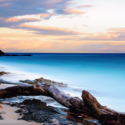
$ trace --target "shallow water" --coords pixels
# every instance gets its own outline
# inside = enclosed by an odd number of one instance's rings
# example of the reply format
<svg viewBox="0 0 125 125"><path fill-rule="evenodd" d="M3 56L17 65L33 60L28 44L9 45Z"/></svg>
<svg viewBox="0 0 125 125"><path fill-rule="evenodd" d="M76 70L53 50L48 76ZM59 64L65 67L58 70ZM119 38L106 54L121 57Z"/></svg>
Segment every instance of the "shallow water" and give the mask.
<svg viewBox="0 0 125 125"><path fill-rule="evenodd" d="M8 57L0 57L0 67L4 67L5 68L10 72L16 73L22 75L16 75L16 77L10 77L10 79L8 80L16 81L27 78L32 79L42 77L60 82L67 83L69 87L69 88L62 90L73 96L77 96L81 97L81 93L83 89L87 90L93 94L99 101L100 103L118 111L124 112L125 111L124 107L125 103L125 96L124 98L125 93L124 88L125 90L125 54L53 54L45 53L43 54L40 53L36 54L32 54L33 56L28 57L24 56ZM6 79L6 76L3 77Z"/></svg>

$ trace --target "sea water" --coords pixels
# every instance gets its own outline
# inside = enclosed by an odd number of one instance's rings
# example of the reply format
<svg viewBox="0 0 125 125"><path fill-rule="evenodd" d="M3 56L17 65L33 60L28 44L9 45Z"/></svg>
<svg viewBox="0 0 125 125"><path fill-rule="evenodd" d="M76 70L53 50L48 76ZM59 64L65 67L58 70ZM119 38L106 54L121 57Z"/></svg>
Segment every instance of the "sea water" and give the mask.
<svg viewBox="0 0 125 125"><path fill-rule="evenodd" d="M81 97L82 91L82 90L86 90L96 97L99 102L103 105L121 112L125 112L125 107L124 109L125 101L125 54L94 54L71 53L73 54L67 53L29 53L33 55L34 56L1 56L0 59L0 67L9 68L12 70L20 72L24 72L31 75L29 76L32 76L28 79L32 79L42 77L56 81L61 82L68 84L69 88L73 88L71 89L63 89L66 93L70 93L71 96L76 96ZM20 53L15 53L18 54L22 54Z"/></svg>

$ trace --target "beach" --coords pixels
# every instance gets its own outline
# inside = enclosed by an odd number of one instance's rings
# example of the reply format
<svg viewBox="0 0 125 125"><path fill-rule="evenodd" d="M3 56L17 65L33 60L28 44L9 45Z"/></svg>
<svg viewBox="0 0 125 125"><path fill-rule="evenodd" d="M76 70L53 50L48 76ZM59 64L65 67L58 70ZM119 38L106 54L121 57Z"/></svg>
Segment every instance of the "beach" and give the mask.
<svg viewBox="0 0 125 125"><path fill-rule="evenodd" d="M16 120L19 118L19 114L18 114L14 112L20 108L12 107L9 105L5 104L1 104L2 108L0 108L0 115L1 113L1 112L5 112L5 114L2 114L2 115L4 119L5 120L1 120L0 123L0 125L23 125L21 124L30 125L43 125L40 123L30 122L30 123L23 120ZM0 89L4 89L5 88L14 86L15 85L1 84L0 85Z"/></svg>
<svg viewBox="0 0 125 125"><path fill-rule="evenodd" d="M13 73L7 76L10 76L6 78L6 75L2 77L2 79L11 82L19 82L19 80L24 80L29 79L31 80L36 79L42 77L46 79L49 79L54 81L61 82L68 85L68 87L66 88L61 88L64 92L68 93L73 96L81 97L82 90L86 90L88 91L98 99L100 103L112 109L114 109L120 112L124 112L124 107L125 103L124 98L125 93L124 91L125 83L124 85L125 77L124 79L125 71L125 54L73 54L43 53L31 53L33 56L28 57L24 56L8 56L3 57L5 56L0 57L1 71L5 71Z"/></svg>
<svg viewBox="0 0 125 125"><path fill-rule="evenodd" d="M114 55L103 55L104 57L103 58L98 55L79 55L79 58L77 58L77 61L72 63L72 61L76 60L75 55L67 55L63 54L63 59L65 55L65 61L61 59L59 55L55 55L35 54L33 56L29 57L2 57L0 61L1 65L0 67L0 71L4 73L0 76L0 81L2 84L0 85L0 89L11 86L23 85L33 86L37 83L41 83L41 79L44 79L45 84L52 85L56 87L61 91L73 97L79 97L81 100L82 90L86 90L96 97L97 99L102 105L119 112L124 112L124 103L125 103L123 98L124 93L123 88L124 84L124 76L123 78L124 72L124 61L122 58L125 55L121 55L121 58L116 56ZM13 97L13 98L3 100L12 103L20 103L24 101L26 99L38 99L47 104L47 106L52 106L56 108L66 108L52 99L52 98L44 96L20 96L17 98ZM17 110L17 106L15 107L11 107L10 105L2 104L2 107L4 107L0 110L3 111L2 109L6 109L7 115L3 114L3 118L4 117L7 119L13 119L14 118L10 118L11 114L12 113L16 121L13 122L21 123L21 122L27 125L28 124L38 124L40 123L30 122L30 123L23 120L17 120L20 116L16 113L14 113L14 110ZM90 62L90 58L93 58L94 62ZM3 124L8 121L6 120L2 120ZM93 121L91 122L96 122L100 125L97 121ZM107 60L105 63L102 61ZM111 59L109 60L112 56L112 61ZM21 62L22 58L24 60ZM61 61L65 62L65 64L62 62ZM76 123L71 123L74 124L78 124ZM32 60L36 60L35 62ZM42 57L42 59L39 58ZM57 61L58 58L58 63ZM116 64L119 63L121 64ZM122 87L120 86L123 85Z"/></svg>
<svg viewBox="0 0 125 125"><path fill-rule="evenodd" d="M87 123L85 124L90 125L94 123L96 125L100 125L96 119L92 118L91 117L83 120L78 119L78 121L74 120L70 120L70 118L67 119L66 113L62 114L63 112L59 109L61 108L51 107L47 107L45 106L46 104L45 102L41 102L37 99L33 99L25 100L26 104L11 102L11 98L9 101L6 101L2 100L0 106L0 125L34 125L64 125L62 124L69 125L85 125L82 123ZM0 85L0 89L4 89L10 87L16 87L16 85L12 85L6 84L1 83ZM26 115L27 110L28 112L28 106L26 110L26 108L29 104L29 110L33 109L33 112L27 115ZM50 111L50 115L48 111L46 113L45 110L48 108ZM39 112L37 109L35 111L35 107L39 108ZM42 111L44 111L42 114L38 114ZM51 112L51 111L53 111L53 115ZM47 115L48 114L48 117L46 119ZM36 112L36 116L34 116L35 114ZM43 109L40 110L40 108L41 108ZM22 114L23 113L24 113L26 114ZM32 114L31 116L29 115ZM27 118L28 115L28 120ZM41 117L42 119L39 118ZM1 118L2 116L2 120ZM33 104L34 103L36 104Z"/></svg>

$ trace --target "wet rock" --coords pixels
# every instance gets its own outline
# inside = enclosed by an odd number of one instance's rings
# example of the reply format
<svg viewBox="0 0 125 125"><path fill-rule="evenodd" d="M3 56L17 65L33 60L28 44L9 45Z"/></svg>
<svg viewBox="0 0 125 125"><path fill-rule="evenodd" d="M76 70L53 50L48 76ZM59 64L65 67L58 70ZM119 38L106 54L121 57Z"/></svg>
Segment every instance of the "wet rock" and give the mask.
<svg viewBox="0 0 125 125"><path fill-rule="evenodd" d="M40 106L38 105L45 106L46 106L46 103L44 102L39 101L41 100L36 99L30 100L32 99L26 99L28 100L24 100L22 103L22 104L27 105L33 105Z"/></svg>
<svg viewBox="0 0 125 125"><path fill-rule="evenodd" d="M22 120L22 119L30 122L33 121L39 123L43 123L45 125L51 125L49 124L56 125L102 125L104 124L94 123L95 120L84 120L84 118L80 119L79 118L77 119L68 119L66 115L67 115L66 110L67 112L66 108L65 111L62 107L62 109L50 106L47 106L45 102L41 102L40 100L36 99L29 99L27 100L26 100L21 103L16 103L12 105L14 106L18 106L20 109L17 110L16 113L20 113L20 118L18 118L18 120Z"/></svg>
<svg viewBox="0 0 125 125"><path fill-rule="evenodd" d="M47 121L49 119L51 119L52 111L50 111L48 107L47 107L45 102L40 102L42 101L35 99L31 100L27 99L29 100L26 100L20 104L20 108L22 109L15 111L24 117L20 118L27 121L32 121L39 122L39 123ZM22 104L24 105L26 106L22 106Z"/></svg>
<svg viewBox="0 0 125 125"><path fill-rule="evenodd" d="M0 72L0 76L7 74L9 73L2 71Z"/></svg>
<svg viewBox="0 0 125 125"><path fill-rule="evenodd" d="M0 114L0 120L3 120L3 118Z"/></svg>
<svg viewBox="0 0 125 125"><path fill-rule="evenodd" d="M63 82L59 83L61 82L57 82L47 79L45 79L42 77L34 80L27 80L29 79L25 80L21 80L18 82L27 83L32 85L36 85L34 84L39 85L45 84L50 85L54 85L60 87L67 87L67 84L61 83Z"/></svg>
<svg viewBox="0 0 125 125"><path fill-rule="evenodd" d="M53 123L52 119L50 119L46 120L50 123Z"/></svg>
<svg viewBox="0 0 125 125"><path fill-rule="evenodd" d="M14 112L18 113L22 113L20 112L23 110L19 109Z"/></svg>
<svg viewBox="0 0 125 125"><path fill-rule="evenodd" d="M41 114L35 113L31 113L27 115L25 115L21 118L27 121L32 120L36 122L40 122L39 123L47 121L47 117L46 114Z"/></svg>

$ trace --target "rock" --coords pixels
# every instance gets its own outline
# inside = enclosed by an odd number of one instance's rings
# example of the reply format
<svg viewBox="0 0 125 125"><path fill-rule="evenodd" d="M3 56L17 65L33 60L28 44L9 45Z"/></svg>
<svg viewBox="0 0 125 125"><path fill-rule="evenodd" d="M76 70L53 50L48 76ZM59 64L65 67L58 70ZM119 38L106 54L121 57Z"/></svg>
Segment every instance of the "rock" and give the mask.
<svg viewBox="0 0 125 125"><path fill-rule="evenodd" d="M59 124L59 121L58 120L54 118L53 120L52 118L53 123L55 124Z"/></svg>
<svg viewBox="0 0 125 125"><path fill-rule="evenodd" d="M9 73L2 71L0 72L0 76L7 74Z"/></svg>
<svg viewBox="0 0 125 125"><path fill-rule="evenodd" d="M4 52L0 50L0 56L4 56L6 54Z"/></svg>
<svg viewBox="0 0 125 125"><path fill-rule="evenodd" d="M14 112L18 113L22 113L20 112L23 110L19 109Z"/></svg>
<svg viewBox="0 0 125 125"><path fill-rule="evenodd" d="M21 80L18 82L27 83L33 85L35 84L39 86L42 84L53 85L60 87L67 87L67 84L61 83L63 82L59 83L61 82L57 82L47 79L45 79L43 77L33 80Z"/></svg>
<svg viewBox="0 0 125 125"><path fill-rule="evenodd" d="M53 123L52 119L50 119L46 120L50 123Z"/></svg>
<svg viewBox="0 0 125 125"><path fill-rule="evenodd" d="M3 118L0 114L0 120L3 120Z"/></svg>
<svg viewBox="0 0 125 125"><path fill-rule="evenodd" d="M77 119L73 120L69 119L67 119L66 114L67 116L66 110L67 112L66 108L65 110L61 108L62 109L50 106L47 106L45 102L41 102L40 100L36 99L28 99L26 100L25 100L21 103L16 103L12 105L14 106L18 106L20 109L17 110L16 113L20 113L20 118L19 116L18 120L22 120L22 119L27 121L29 122L33 121L38 123L42 123L44 125L101 125L97 123L97 124L91 122L92 124L88 124L90 123L89 121L85 121L83 124L83 120L82 118L80 122L80 120L79 118L77 122ZM81 121L82 123L80 123Z"/></svg>
<svg viewBox="0 0 125 125"><path fill-rule="evenodd" d="M31 105L42 106L46 106L46 103L44 102L39 101L41 100L36 99L30 100L32 99L26 99L28 100L24 100L23 103L24 104Z"/></svg>
<svg viewBox="0 0 125 125"><path fill-rule="evenodd" d="M44 114L32 113L33 114L29 113L31 114L25 115L21 118L27 121L32 120L36 122L40 122L39 123L47 121L47 116Z"/></svg>

